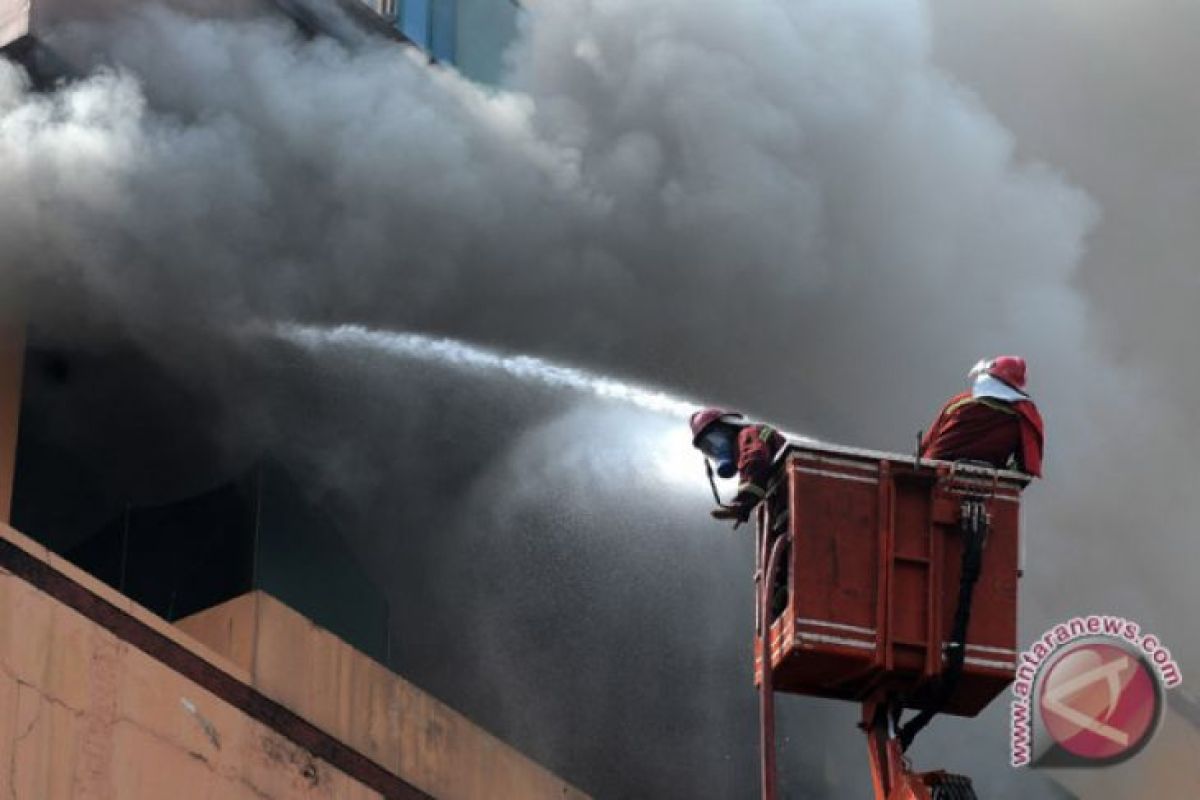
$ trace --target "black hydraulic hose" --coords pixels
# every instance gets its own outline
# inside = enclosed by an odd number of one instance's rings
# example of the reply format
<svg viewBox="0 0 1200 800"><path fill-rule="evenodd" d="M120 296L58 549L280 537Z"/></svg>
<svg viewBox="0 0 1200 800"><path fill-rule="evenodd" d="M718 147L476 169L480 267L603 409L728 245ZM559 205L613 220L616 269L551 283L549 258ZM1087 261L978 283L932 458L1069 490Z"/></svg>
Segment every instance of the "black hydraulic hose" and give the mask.
<svg viewBox="0 0 1200 800"><path fill-rule="evenodd" d="M966 641L973 601L973 593L981 571L983 546L988 528L987 512L981 500L970 500L963 503L961 527L964 537L958 598L947 655L947 663L939 678L934 702L900 727L897 736L902 751L906 751L919 732L925 727L949 700L961 675L965 657Z"/></svg>

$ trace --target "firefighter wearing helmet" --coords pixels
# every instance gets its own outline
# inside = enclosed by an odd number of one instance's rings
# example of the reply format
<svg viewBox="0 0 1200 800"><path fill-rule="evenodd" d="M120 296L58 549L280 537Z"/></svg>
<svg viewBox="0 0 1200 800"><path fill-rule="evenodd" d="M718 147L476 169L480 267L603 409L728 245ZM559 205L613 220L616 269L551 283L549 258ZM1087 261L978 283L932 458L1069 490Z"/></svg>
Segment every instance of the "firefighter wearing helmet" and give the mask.
<svg viewBox="0 0 1200 800"><path fill-rule="evenodd" d="M742 414L715 408L708 408L693 413L690 423L694 446L707 457L706 466L718 506L710 512L714 518L722 520L735 520L739 523L747 521L754 507L763 499L773 460L786 443L784 437L771 426L744 422ZM712 478L715 463L716 474L723 478L739 477L737 495L731 503L725 504L721 502Z"/></svg>
<svg viewBox="0 0 1200 800"><path fill-rule="evenodd" d="M969 390L953 397L944 405L921 444L922 458L952 461L971 460L986 462L996 467L1014 469L1039 477L1042 473L1044 426L1039 411L1026 391L1026 361L1019 356L1002 356L978 362L967 375L972 384Z"/></svg>

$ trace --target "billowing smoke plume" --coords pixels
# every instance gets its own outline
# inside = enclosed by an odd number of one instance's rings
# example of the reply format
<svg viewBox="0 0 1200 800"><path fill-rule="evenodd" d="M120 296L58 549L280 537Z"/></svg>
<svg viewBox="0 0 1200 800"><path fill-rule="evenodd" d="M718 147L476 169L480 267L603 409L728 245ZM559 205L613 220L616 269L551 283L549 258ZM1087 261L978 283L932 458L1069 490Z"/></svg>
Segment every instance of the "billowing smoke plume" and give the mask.
<svg viewBox="0 0 1200 800"><path fill-rule="evenodd" d="M1023 353L1049 424L1048 481L1029 491L1025 621L1029 633L1067 611L1117 610L1142 616L1188 656L1187 584L1147 586L1160 569L1181 578L1200 550L1182 523L1197 503L1183 475L1197 474L1189 440L1171 434L1178 410L1135 370L1107 369L1079 268L1098 207L1046 165L1017 157L1014 139L972 93L931 63L930 19L917 0L744 0L554 0L528 10L505 89L480 89L390 43L307 41L279 20L230 21L151 8L57 31L50 43L90 76L50 95L31 95L16 68L0 65L0 281L28 319L51 340L130 340L180 380L226 408L210 437L231 451L270 447L337 505L362 555L392 596L400 669L591 791L606 797L755 797L755 704L749 682L750 544L707 521L702 473L676 420L394 358L382 349L310 349L241 335L245 323L356 324L464 339L735 405L822 438L902 451L979 356ZM799 701L786 707L787 777L795 796L866 792L852 708ZM957 769L991 769L1002 784L1004 720L995 713L976 723L942 723L950 738L976 737L980 747L915 751ZM1133 525L1156 546L1133 548ZM1166 568L1157 541L1176 547Z"/></svg>

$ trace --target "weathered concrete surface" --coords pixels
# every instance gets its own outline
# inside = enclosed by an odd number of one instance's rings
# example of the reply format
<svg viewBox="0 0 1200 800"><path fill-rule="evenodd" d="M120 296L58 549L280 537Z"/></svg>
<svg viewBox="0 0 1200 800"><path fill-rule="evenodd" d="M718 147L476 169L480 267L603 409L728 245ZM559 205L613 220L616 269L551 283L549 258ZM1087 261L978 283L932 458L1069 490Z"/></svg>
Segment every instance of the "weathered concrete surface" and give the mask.
<svg viewBox="0 0 1200 800"><path fill-rule="evenodd" d="M29 30L30 14L30 0L0 0L0 48L27 34Z"/></svg>
<svg viewBox="0 0 1200 800"><path fill-rule="evenodd" d="M1165 710L1160 729L1141 752L1128 761L1121 764L1096 769L1049 769L1044 771L1050 778L1080 798L1104 798L1108 800L1142 800L1146 798L1200 798L1200 730L1197 726L1198 719L1192 719L1169 705ZM1200 707L1193 700L1190 704L1193 718Z"/></svg>
<svg viewBox="0 0 1200 800"><path fill-rule="evenodd" d="M0 569L0 797L33 800L80 798L132 800L173 798L242 798L253 799L328 798L364 800L381 796L313 757L276 733L11 573Z"/></svg>
<svg viewBox="0 0 1200 800"><path fill-rule="evenodd" d="M486 800L560 798L578 800L586 796L462 716L268 595L253 592L179 622L179 626L248 672L256 688L431 795L448 800Z"/></svg>

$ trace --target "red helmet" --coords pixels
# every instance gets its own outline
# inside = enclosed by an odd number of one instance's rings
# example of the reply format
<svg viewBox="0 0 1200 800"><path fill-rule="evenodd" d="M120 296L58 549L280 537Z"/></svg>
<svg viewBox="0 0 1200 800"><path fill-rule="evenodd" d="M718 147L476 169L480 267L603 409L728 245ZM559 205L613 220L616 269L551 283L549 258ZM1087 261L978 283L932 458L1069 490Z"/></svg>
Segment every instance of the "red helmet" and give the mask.
<svg viewBox="0 0 1200 800"><path fill-rule="evenodd" d="M1024 391L1026 386L1026 362L1022 357L1007 355L988 360L980 361L971 372L972 377L981 373L985 373L999 380L1020 391Z"/></svg>
<svg viewBox="0 0 1200 800"><path fill-rule="evenodd" d="M690 425L693 436L693 445L695 445L710 426L719 421L732 421L744 417L739 413L717 408L706 408L693 413L690 419Z"/></svg>

